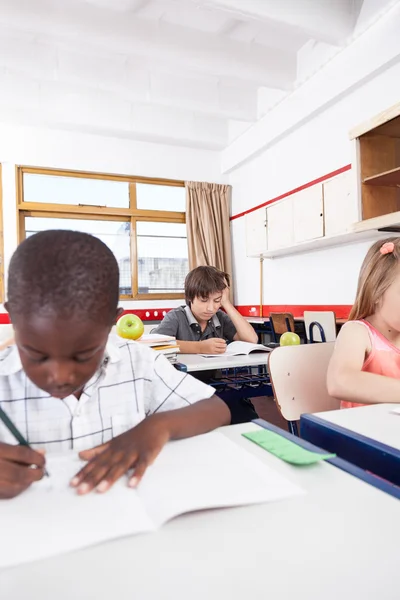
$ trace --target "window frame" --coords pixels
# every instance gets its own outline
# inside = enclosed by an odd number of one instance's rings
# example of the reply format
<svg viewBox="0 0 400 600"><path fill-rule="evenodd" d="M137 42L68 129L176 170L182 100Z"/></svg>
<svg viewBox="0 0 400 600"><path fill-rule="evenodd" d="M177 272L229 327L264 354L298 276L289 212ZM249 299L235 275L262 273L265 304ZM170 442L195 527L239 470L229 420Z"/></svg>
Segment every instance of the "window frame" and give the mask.
<svg viewBox="0 0 400 600"><path fill-rule="evenodd" d="M142 221L186 224L186 214L182 212L138 209L136 201L136 184L141 183L155 185L179 187L185 187L185 181L88 172L16 165L17 229L18 244L25 239L25 217L62 218L69 219L114 220L112 221L130 222L131 274L132 295L120 294L120 300L159 300L182 299L185 293L138 293L137 221ZM44 175L87 179L108 180L129 183L129 208L122 208L95 206L84 206L68 204L56 204L36 202L24 202L23 174ZM1 186L0 188L0 205L1 203ZM3 281L0 273L1 282Z"/></svg>
<svg viewBox="0 0 400 600"><path fill-rule="evenodd" d="M4 271L4 232L3 209L3 184L2 169L2 165L0 162L0 303L4 303L5 299L5 294Z"/></svg>

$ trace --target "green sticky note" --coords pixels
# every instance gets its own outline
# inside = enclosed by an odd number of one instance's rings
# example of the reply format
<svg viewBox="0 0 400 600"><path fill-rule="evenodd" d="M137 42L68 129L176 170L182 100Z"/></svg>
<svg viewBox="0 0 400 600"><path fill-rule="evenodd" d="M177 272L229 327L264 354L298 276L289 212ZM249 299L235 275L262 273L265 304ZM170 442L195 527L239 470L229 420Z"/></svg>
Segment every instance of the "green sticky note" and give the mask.
<svg viewBox="0 0 400 600"><path fill-rule="evenodd" d="M285 438L274 432L264 429L261 430L242 434L245 437L276 456L285 461L294 465L309 465L325 459L334 458L336 454L322 454L307 450L293 442Z"/></svg>

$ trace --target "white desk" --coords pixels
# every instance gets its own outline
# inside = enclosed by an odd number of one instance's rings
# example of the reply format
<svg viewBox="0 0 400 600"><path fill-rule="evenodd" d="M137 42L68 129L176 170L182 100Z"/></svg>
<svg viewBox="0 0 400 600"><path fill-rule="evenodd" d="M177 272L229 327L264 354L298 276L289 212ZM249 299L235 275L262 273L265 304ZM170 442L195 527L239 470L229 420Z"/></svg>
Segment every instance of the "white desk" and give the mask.
<svg viewBox="0 0 400 600"><path fill-rule="evenodd" d="M325 412L301 416L300 427L302 437L314 444L335 453L344 459L391 482L400 487L400 415L391 413L392 408L398 408L399 405L379 404L375 405Z"/></svg>
<svg viewBox="0 0 400 600"><path fill-rule="evenodd" d="M317 413L314 415L327 422L335 424L384 444L400 450L400 414L392 414L391 410L400 406L391 404L379 404L375 405Z"/></svg>
<svg viewBox="0 0 400 600"><path fill-rule="evenodd" d="M245 318L249 323L260 324L269 324L270 322L270 318L268 317L245 317Z"/></svg>
<svg viewBox="0 0 400 600"><path fill-rule="evenodd" d="M244 600L248 598L272 598L276 600L349 600L399 600L398 568L400 557L400 501L328 464L323 463L304 468L296 468L281 461L238 435L255 427L252 423L223 429L226 435L304 488L309 493L298 498L257 506L200 512L178 518L167 524L157 533L130 537L52 559L0 572L1 600Z"/></svg>
<svg viewBox="0 0 400 600"><path fill-rule="evenodd" d="M248 355L242 355L234 356L224 355L208 358L195 354L178 354L178 362L186 365L188 372L230 368L252 366L266 365L268 361L269 352L256 352Z"/></svg>
<svg viewBox="0 0 400 600"><path fill-rule="evenodd" d="M245 318L249 323L258 324L264 324L266 325L270 323L270 318L268 317L245 317ZM343 325L346 321L347 323L347 319L343 318L336 318L336 323L339 325ZM300 317L294 317L294 320L300 322L304 322L304 316Z"/></svg>

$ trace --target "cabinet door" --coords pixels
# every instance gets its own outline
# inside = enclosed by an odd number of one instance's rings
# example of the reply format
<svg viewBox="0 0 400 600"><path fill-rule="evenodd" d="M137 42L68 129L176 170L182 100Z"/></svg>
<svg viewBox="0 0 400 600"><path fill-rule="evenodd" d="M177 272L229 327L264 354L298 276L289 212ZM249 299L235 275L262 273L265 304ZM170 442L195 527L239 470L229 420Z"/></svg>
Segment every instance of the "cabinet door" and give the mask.
<svg viewBox="0 0 400 600"><path fill-rule="evenodd" d="M246 254L248 257L253 256L258 256L266 252L267 248L266 217L266 208L263 207L245 215L246 246Z"/></svg>
<svg viewBox="0 0 400 600"><path fill-rule="evenodd" d="M323 237L324 233L323 204L323 191L322 184L318 184L301 191L293 195L293 209L294 231L294 242L298 243Z"/></svg>
<svg viewBox="0 0 400 600"><path fill-rule="evenodd" d="M325 235L328 236L344 233L350 229L352 224L358 221L358 210L356 194L353 188L354 179L350 170L324 183L324 208L325 230Z"/></svg>
<svg viewBox="0 0 400 600"><path fill-rule="evenodd" d="M267 207L267 240L268 250L275 250L280 248L284 248L292 246L294 242L293 227L293 205L292 198L289 198Z"/></svg>

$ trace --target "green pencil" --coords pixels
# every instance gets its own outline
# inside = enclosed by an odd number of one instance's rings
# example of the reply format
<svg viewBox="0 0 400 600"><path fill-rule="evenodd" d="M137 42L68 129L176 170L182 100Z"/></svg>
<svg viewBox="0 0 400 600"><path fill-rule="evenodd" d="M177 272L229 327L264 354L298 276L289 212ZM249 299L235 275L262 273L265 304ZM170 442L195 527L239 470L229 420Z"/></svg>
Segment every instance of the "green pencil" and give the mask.
<svg viewBox="0 0 400 600"><path fill-rule="evenodd" d="M16 427L8 416L4 411L0 405L0 419L16 439L20 445L29 447L29 444ZM47 477L49 474L45 468L44 473Z"/></svg>

